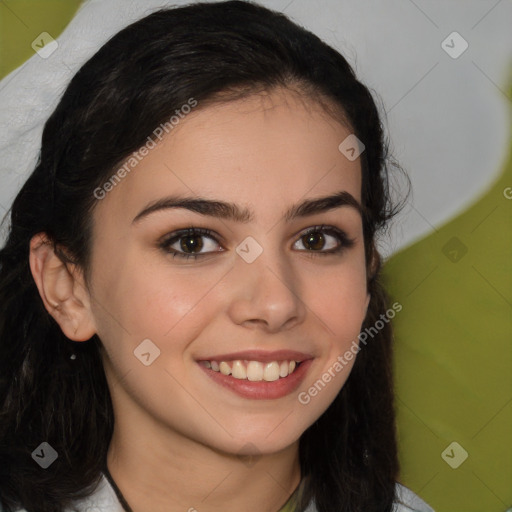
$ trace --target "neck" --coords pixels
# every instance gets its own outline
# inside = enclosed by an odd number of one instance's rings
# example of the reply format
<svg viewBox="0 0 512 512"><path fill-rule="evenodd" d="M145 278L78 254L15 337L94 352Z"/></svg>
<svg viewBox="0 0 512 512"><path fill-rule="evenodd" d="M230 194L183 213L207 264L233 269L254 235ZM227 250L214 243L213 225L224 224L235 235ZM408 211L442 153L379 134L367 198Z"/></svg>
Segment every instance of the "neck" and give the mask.
<svg viewBox="0 0 512 512"><path fill-rule="evenodd" d="M134 417L117 416L107 455L107 466L114 481L122 495L133 512L240 512L275 512L281 509L299 485L301 476L298 452L298 441L277 453L263 454L253 459L219 451L182 435L157 422L146 423L142 426Z"/></svg>
<svg viewBox="0 0 512 512"><path fill-rule="evenodd" d="M188 443L181 443L180 449L168 451L172 456L162 458L162 447L136 442L122 444L130 449L125 451L119 444L119 438L114 436L109 447L107 463L110 474L133 512L178 512L189 511L212 512L216 511L233 512L243 510L247 512L276 512L284 505L300 482L300 471L297 446L293 446L280 453L262 456L251 463L250 459L244 462L236 456L217 453L205 447L201 449Z"/></svg>

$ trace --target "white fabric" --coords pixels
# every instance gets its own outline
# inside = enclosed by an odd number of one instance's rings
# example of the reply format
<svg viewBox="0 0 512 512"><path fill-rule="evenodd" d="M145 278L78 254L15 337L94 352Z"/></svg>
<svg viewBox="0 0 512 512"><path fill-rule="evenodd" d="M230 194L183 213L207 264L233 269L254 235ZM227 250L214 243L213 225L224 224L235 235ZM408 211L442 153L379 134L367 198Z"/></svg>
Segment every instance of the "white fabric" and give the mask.
<svg viewBox="0 0 512 512"><path fill-rule="evenodd" d="M95 492L89 497L76 502L73 507L65 512L125 512L107 478L103 476ZM397 483L396 486L397 499L394 506L393 512L436 512L428 504L407 487ZM316 507L312 503L305 512L317 512ZM19 509L15 512L28 512L24 509Z"/></svg>
<svg viewBox="0 0 512 512"><path fill-rule="evenodd" d="M104 475L96 492L90 497L82 501L76 505L78 512L124 512L124 511L118 500L114 490L108 481ZM393 512L433 512L435 511L412 491L401 484L396 483L397 499ZM316 512L317 510L313 504L305 512Z"/></svg>

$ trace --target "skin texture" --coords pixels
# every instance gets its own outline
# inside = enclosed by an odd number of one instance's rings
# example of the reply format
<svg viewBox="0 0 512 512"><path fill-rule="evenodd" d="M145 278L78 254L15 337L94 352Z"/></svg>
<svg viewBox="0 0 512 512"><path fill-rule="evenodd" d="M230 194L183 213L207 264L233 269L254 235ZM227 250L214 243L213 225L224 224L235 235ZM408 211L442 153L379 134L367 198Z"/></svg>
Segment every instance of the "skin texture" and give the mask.
<svg viewBox="0 0 512 512"><path fill-rule="evenodd" d="M91 282L85 284L79 268L61 263L41 234L32 238L30 265L44 304L70 339L83 342L97 332L104 345L103 360L115 412L115 427L107 458L110 471L134 512L151 511L277 511L301 481L297 445L301 434L328 408L348 377L355 358L306 406L298 401L297 394L311 387L356 340L368 306L362 220L355 207L345 206L286 222L281 217L289 207L304 200L347 191L361 202L361 172L359 159L350 162L337 147L352 131L327 115L316 103L288 89L192 110L94 209ZM219 354L251 349L303 351L315 358L300 388L286 397L272 400L245 399L218 385L200 369L196 360ZM245 223L210 217L183 209L160 210L132 223L137 214L150 203L173 193L232 202L252 210L255 220ZM218 241L201 235L203 258L179 259L157 245L161 237L189 227L211 228ZM321 223L344 230L354 244L337 254L320 255L342 243L330 234L312 250L302 232ZM146 367L133 354L143 339L150 339L160 349L160 357ZM249 265L234 250L249 235L264 249L261 255ZM252 465L241 455L255 455ZM179 240L171 246L180 251Z"/></svg>

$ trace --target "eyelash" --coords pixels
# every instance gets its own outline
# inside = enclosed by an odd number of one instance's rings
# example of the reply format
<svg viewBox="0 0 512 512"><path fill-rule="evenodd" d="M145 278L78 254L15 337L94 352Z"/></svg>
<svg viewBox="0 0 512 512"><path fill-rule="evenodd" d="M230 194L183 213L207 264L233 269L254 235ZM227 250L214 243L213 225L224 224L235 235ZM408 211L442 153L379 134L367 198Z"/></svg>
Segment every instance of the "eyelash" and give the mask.
<svg viewBox="0 0 512 512"><path fill-rule="evenodd" d="M183 253L170 248L174 243L182 238L191 237L200 235L210 238L220 245L218 241L211 230L204 228L191 228L180 230L173 233L166 237L163 241L159 243L159 247L166 252L171 254L175 257L188 259L191 258L196 259L199 257L211 255L213 252L194 254ZM338 240L340 245L334 249L324 251L304 250L299 252L309 252L311 257L333 255L341 253L350 248L355 244L355 239L350 239L345 232L333 226L320 225L311 227L299 236L299 240L310 234L319 232L333 236Z"/></svg>

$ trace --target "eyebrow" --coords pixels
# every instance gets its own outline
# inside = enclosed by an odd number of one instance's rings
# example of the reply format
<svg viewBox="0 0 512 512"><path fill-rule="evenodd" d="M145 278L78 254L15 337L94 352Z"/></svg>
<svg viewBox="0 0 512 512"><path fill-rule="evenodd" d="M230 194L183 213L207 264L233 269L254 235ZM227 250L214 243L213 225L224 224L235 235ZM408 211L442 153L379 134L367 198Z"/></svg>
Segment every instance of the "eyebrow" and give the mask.
<svg viewBox="0 0 512 512"><path fill-rule="evenodd" d="M254 220L254 214L248 208L242 208L234 203L196 197L190 197L173 195L151 202L132 220L133 225L154 212L170 209L183 208L204 215L233 221L241 223L248 223ZM323 197L308 199L291 207L284 213L283 218L286 222L296 219L324 212L345 206L352 207L363 217L363 207L348 191L341 191L335 194Z"/></svg>

